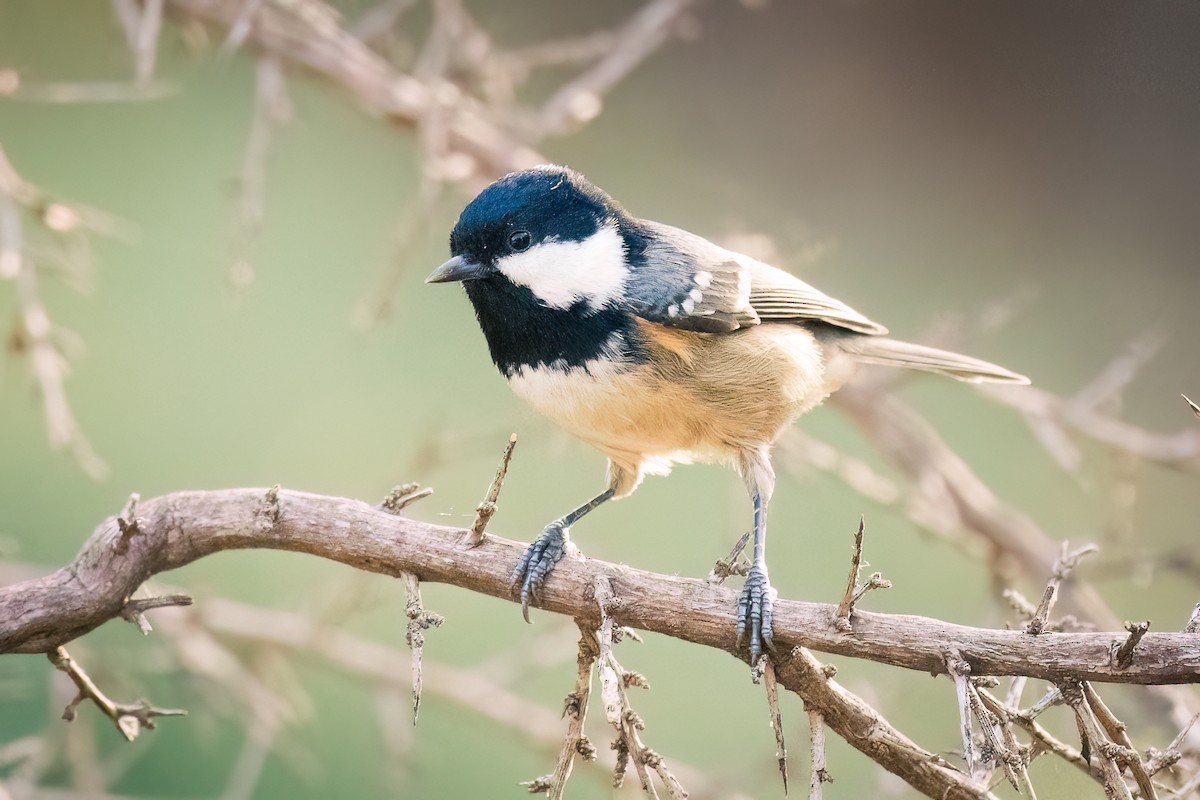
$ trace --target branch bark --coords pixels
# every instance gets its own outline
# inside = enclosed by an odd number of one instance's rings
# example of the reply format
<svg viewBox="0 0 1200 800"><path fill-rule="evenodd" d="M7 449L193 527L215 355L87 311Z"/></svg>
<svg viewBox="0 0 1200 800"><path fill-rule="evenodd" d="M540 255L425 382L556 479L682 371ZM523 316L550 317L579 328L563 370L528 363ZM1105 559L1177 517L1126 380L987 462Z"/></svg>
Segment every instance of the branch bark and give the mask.
<svg viewBox="0 0 1200 800"><path fill-rule="evenodd" d="M138 504L139 534L125 540L127 550L120 552L122 536L117 516L101 522L72 564L45 577L0 589L0 653L46 653L121 615L127 600L146 579L219 551L254 547L312 554L367 571L396 576L409 572L424 581L445 583L510 600L509 573L525 545L492 535L481 548L466 548L467 531L397 516L361 501L284 490L234 489L167 494ZM832 604L779 600L775 628L781 648L802 647L933 673L945 672L944 653L957 650L974 675L1020 675L1048 680L1064 679L1141 684L1200 683L1200 635L1169 632L1146 632L1127 668L1112 658L1113 647L1128 639L1126 632L1048 633L1033 637L1021 631L974 628L916 616L856 611L854 631L847 635L836 628L837 607ZM542 593L545 610L598 623L598 613L589 598L594 579L606 575L623 599L620 624L676 637L745 657L736 647L734 624L735 592L697 579L658 574L593 559L564 559Z"/></svg>

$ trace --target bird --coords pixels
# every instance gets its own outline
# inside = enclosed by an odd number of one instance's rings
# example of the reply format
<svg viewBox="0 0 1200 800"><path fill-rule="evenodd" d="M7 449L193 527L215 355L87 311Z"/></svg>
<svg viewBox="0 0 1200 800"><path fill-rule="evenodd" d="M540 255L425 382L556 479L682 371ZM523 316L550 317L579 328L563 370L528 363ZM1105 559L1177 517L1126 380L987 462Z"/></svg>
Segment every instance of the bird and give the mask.
<svg viewBox="0 0 1200 800"><path fill-rule="evenodd" d="M427 283L462 283L494 363L513 391L545 416L607 457L607 487L592 499L545 526L514 567L511 579L526 621L549 575L568 549L570 526L605 502L630 495L648 474L666 474L679 463L716 462L732 465L743 477L753 508L753 555L736 608L736 637L753 667L774 644L773 617L775 597L766 564L767 511L775 485L771 446L794 421L844 384L862 362L940 373L966 382L1029 383L1023 375L972 357L888 338L886 328L786 271L722 247L683 229L637 217L577 171L559 165L543 165L508 174L487 186L463 209L448 239L451 258L428 275Z"/></svg>

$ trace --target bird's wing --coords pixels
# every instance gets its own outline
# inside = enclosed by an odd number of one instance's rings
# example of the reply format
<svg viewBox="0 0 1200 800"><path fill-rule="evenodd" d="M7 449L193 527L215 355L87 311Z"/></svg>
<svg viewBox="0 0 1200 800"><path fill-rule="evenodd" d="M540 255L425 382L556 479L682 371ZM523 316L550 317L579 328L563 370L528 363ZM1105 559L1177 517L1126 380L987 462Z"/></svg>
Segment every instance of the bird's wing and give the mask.
<svg viewBox="0 0 1200 800"><path fill-rule="evenodd" d="M871 320L840 301L825 294L787 272L743 256L739 256L751 274L750 304L762 320L779 321L801 321L807 319L818 320L859 333L874 335L887 334L887 328Z"/></svg>
<svg viewBox="0 0 1200 800"><path fill-rule="evenodd" d="M683 230L651 222L641 222L646 235L629 237L630 276L626 288L626 297L636 315L651 322L701 332L729 332L765 321L788 321L819 320L860 333L883 334L887 329L788 273L726 249Z"/></svg>

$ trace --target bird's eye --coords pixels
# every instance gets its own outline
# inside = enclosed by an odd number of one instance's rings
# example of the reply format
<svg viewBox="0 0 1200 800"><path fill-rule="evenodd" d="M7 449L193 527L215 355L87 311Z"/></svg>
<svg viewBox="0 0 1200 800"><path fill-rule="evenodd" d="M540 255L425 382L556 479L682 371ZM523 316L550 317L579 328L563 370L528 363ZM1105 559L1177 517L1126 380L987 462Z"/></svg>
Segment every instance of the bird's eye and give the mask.
<svg viewBox="0 0 1200 800"><path fill-rule="evenodd" d="M532 243L532 238L530 233L525 230L517 230L510 234L509 239L509 244L512 249L517 252L522 252L528 249Z"/></svg>

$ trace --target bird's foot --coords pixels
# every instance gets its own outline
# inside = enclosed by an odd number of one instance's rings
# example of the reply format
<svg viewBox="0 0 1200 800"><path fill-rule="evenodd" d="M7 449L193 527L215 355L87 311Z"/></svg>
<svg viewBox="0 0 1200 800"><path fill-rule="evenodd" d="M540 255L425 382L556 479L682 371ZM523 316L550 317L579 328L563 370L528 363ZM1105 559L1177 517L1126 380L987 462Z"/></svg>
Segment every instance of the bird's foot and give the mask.
<svg viewBox="0 0 1200 800"><path fill-rule="evenodd" d="M774 652L775 648L773 640L773 602L776 593L769 581L765 564L754 563L748 572L738 605L737 620L737 643L739 647L749 638L750 662L752 666L758 662L765 649Z"/></svg>
<svg viewBox="0 0 1200 800"><path fill-rule="evenodd" d="M530 620L528 611L530 602L538 602L540 590L546 579L557 563L561 560L569 545L568 530L559 520L549 524L527 549L515 567L510 578L511 586L514 591L519 587L523 617L528 624Z"/></svg>

